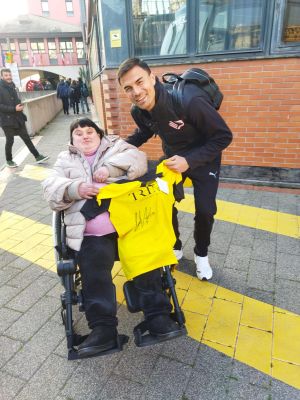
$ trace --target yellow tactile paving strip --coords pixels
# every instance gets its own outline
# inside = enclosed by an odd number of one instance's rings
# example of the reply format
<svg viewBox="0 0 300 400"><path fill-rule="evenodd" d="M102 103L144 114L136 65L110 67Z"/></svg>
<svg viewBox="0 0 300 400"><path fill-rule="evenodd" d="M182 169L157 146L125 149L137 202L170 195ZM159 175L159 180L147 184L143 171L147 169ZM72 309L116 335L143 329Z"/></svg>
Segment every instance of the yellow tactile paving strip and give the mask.
<svg viewBox="0 0 300 400"><path fill-rule="evenodd" d="M225 201L217 200L218 211L215 218L220 220L245 226L257 229L264 230L274 233L296 238L300 238L300 216L291 214L278 212L261 208ZM194 199L192 195L186 194L186 198L179 203L177 205L178 210L190 213L194 213Z"/></svg>
<svg viewBox="0 0 300 400"><path fill-rule="evenodd" d="M245 296L208 282L202 282L187 274L176 271L175 276L177 283L178 298L185 313L187 326L190 337L229 356L290 385L300 389L300 316L296 314ZM17 255L49 270L56 271L52 239L52 227L10 212L3 211L0 217L0 248ZM122 287L125 280L120 264L116 263L113 270L114 281L117 289L117 298L120 303L124 302Z"/></svg>

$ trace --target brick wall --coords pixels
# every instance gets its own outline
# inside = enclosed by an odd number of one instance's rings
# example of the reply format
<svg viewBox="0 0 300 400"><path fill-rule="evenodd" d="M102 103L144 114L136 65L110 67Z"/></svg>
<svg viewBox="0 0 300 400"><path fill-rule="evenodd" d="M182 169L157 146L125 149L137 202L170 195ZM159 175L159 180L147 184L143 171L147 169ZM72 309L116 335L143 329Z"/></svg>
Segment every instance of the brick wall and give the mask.
<svg viewBox="0 0 300 400"><path fill-rule="evenodd" d="M220 111L222 116L233 131L234 139L229 148L223 152L223 164L231 165L294 168L300 168L300 58L282 58L242 61L236 61L201 64L192 64L204 69L213 76L224 94L224 99ZM116 70L106 70L102 78L101 84L103 89L106 120L104 124L109 133L115 133L125 137L133 131L135 126L129 112L131 104L120 90L116 78ZM157 159L162 153L160 139L154 138L142 147L147 152L149 159ZM166 66L152 67L152 71L159 77L167 71L181 72L190 66L187 65ZM99 115L104 113L98 108Z"/></svg>

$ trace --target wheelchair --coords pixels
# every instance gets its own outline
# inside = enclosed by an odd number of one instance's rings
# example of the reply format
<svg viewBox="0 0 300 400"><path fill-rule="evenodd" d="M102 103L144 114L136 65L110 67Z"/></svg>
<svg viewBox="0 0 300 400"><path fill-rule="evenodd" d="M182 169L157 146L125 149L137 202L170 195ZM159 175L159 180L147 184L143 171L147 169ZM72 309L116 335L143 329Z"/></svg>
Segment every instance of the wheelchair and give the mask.
<svg viewBox="0 0 300 400"><path fill-rule="evenodd" d="M77 351L77 347L86 339L88 335L79 335L74 328L73 319L73 306L78 306L79 312L84 312L84 300L81 289L81 279L79 267L76 262L74 252L66 245L66 227L64 221L64 214L61 210L60 212L53 212L53 218L52 223L55 253L55 257L57 268L57 273L61 280L64 290L61 296L61 316L65 331L67 342L68 360L80 359L85 357L80 357ZM178 324L179 328L176 338L187 334L184 314L180 307L176 293L175 286L176 282L171 273L171 266L165 266L161 268L162 289L167 293L173 305L172 319ZM134 341L137 347L143 347L156 344L166 340L152 335L148 332L147 321L144 320L134 328ZM123 287L125 298L129 312L134 313L142 311L139 306L138 295L132 281L126 281ZM123 346L128 342L129 337L125 335L119 334L117 340L117 346L113 349L93 355L93 357L115 353L123 350ZM167 340L174 339L171 336Z"/></svg>

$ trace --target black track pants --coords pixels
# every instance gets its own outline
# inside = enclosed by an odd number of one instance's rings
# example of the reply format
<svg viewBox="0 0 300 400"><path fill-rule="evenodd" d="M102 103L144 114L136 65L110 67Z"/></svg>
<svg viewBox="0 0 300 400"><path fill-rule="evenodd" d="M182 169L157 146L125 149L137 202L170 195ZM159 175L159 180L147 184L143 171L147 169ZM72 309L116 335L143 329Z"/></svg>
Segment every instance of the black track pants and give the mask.
<svg viewBox="0 0 300 400"><path fill-rule="evenodd" d="M192 180L194 190L195 212L194 236L195 242L194 252L201 257L207 256L208 251L208 247L210 244L210 237L214 221L214 216L217 212L216 197L219 181L220 163L220 159L218 159L208 165L202 166L183 174L183 178L188 177ZM181 242L179 238L179 233L177 215L177 210L174 206L173 213L173 224L174 230L177 240L174 247L177 249L181 248Z"/></svg>
<svg viewBox="0 0 300 400"><path fill-rule="evenodd" d="M39 153L33 144L30 138L25 125L26 124L22 125L18 128L10 127L3 127L4 132L6 139L5 150L6 160L8 161L12 161L12 149L14 142L14 136L19 136L23 141L29 150L33 155L35 158L40 155L39 154Z"/></svg>

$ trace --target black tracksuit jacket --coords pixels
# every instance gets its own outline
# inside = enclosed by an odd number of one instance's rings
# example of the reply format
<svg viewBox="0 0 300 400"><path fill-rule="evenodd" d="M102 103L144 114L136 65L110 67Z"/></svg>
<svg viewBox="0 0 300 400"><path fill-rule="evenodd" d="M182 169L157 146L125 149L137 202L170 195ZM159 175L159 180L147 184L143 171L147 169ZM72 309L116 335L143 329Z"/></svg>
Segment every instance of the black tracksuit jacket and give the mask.
<svg viewBox="0 0 300 400"><path fill-rule="evenodd" d="M206 94L198 89L194 85L186 84L183 99L183 111L176 110L172 96L162 84L157 79L155 86L156 101L154 107L150 112L139 109L136 105L131 108L131 114L138 127L132 135L127 138L127 142L138 147L149 140L155 134L159 135L162 141L165 154L168 157L175 155L183 156L186 160L191 170L208 164L221 158L221 152L232 142L232 133L222 118L212 105L210 100Z"/></svg>

